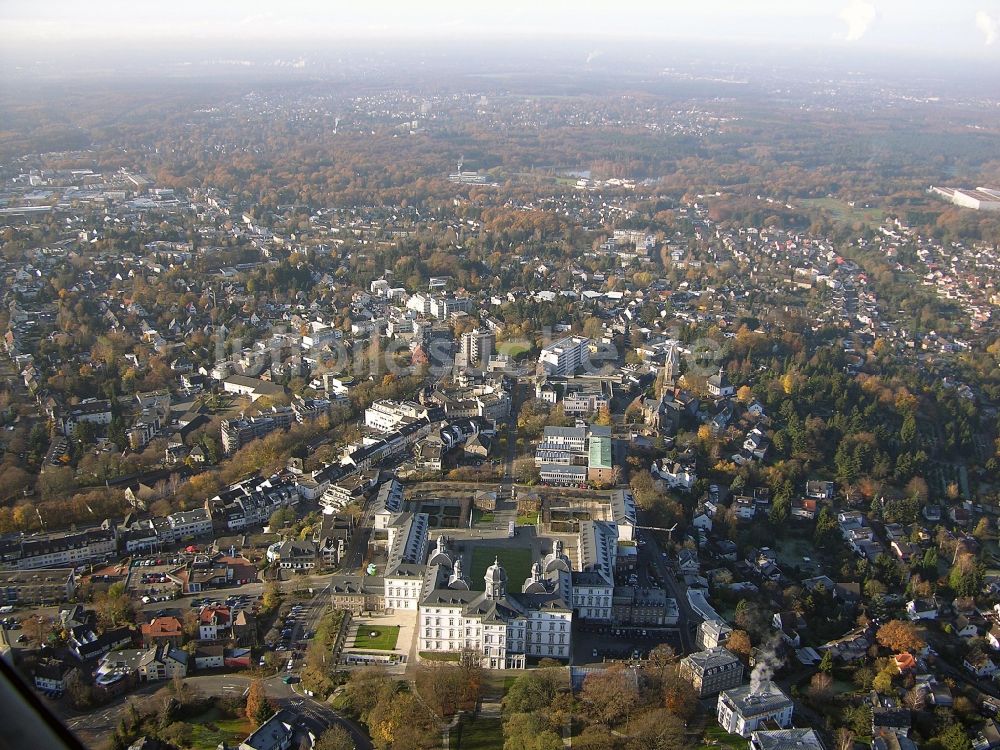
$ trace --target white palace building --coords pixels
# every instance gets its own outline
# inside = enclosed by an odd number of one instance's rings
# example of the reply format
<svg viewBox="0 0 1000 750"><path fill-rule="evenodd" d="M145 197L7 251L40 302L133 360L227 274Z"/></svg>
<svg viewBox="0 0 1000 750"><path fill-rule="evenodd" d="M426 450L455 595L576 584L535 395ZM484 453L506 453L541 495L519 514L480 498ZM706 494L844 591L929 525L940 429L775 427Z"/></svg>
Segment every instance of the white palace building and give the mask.
<svg viewBox="0 0 1000 750"><path fill-rule="evenodd" d="M473 591L462 574L460 559L452 560L442 536L428 563L429 591L419 604L418 627L418 649L423 652L474 652L480 654L483 667L493 669L524 669L527 657L565 659L570 657L572 609L562 593L571 591L571 572L568 558L558 554L549 554L543 562L536 562L520 593L508 593L507 574L497 559L485 572L485 591Z"/></svg>

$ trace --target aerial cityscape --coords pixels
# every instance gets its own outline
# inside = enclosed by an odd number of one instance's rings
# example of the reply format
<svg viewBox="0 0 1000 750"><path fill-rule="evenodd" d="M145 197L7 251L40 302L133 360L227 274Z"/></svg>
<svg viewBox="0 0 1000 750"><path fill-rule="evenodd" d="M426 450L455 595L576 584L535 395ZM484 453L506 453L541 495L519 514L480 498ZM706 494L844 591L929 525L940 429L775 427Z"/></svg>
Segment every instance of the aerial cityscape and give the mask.
<svg viewBox="0 0 1000 750"><path fill-rule="evenodd" d="M63 2L47 9L16 2L0 13L13 44L0 54L0 659L3 705L24 745L111 750L603 750L1000 750L1000 109L999 8L850 1L821 12L778 0L701 9L646 6L626 1L636 36L597 4L513 3L510 18L492 9L410 8L391 0L348 12L295 0L284 10L257 1L202 10L186 0L170 11L97 3L93 18ZM795 34L803 46L779 46L776 34ZM717 22L716 36L690 27Z"/></svg>

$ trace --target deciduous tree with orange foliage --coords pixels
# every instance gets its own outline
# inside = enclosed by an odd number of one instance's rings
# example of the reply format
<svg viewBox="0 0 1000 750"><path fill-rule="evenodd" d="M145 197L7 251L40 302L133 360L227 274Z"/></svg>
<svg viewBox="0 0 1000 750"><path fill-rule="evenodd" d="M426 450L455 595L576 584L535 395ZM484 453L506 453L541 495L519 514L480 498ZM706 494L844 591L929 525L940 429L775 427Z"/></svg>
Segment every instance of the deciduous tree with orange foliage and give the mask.
<svg viewBox="0 0 1000 750"><path fill-rule="evenodd" d="M876 634L876 638L879 644L898 653L906 651L918 651L925 645L925 641L920 637L915 626L911 623L899 620L891 620L880 627Z"/></svg>

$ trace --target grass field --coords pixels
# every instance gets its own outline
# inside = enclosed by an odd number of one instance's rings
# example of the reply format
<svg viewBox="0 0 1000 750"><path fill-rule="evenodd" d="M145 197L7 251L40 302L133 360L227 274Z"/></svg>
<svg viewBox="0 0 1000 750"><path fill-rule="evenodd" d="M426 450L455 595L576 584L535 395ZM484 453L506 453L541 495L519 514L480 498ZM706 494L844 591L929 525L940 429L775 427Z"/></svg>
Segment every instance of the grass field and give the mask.
<svg viewBox="0 0 1000 750"><path fill-rule="evenodd" d="M711 725L706 728L704 735L705 743L701 746L700 750L705 750L708 748L725 748L733 750L742 750L746 747L747 743L746 739L734 734L730 734L717 725Z"/></svg>
<svg viewBox="0 0 1000 750"><path fill-rule="evenodd" d="M495 520L495 516L493 512L485 511L481 511L473 507L473 520L474 524L483 523L493 523Z"/></svg>
<svg viewBox="0 0 1000 750"><path fill-rule="evenodd" d="M484 576L487 568L498 558L506 572L510 591L520 591L521 585L530 574L532 561L530 550L525 548L491 547L487 546L483 547L478 546L473 549L472 562L472 569L469 574L469 579L473 588L478 589L484 588Z"/></svg>
<svg viewBox="0 0 1000 750"><path fill-rule="evenodd" d="M516 524L520 526L533 526L537 525L539 518L539 511L535 511L524 515L518 515L516 519Z"/></svg>
<svg viewBox="0 0 1000 750"><path fill-rule="evenodd" d="M504 743L501 721L499 718L481 718L468 721L462 721L457 729L452 735L453 746L460 750L502 750Z"/></svg>
<svg viewBox="0 0 1000 750"><path fill-rule="evenodd" d="M399 626L383 626L363 624L359 626L353 648L380 650L391 650L395 648L399 633ZM374 637L370 633L375 633Z"/></svg>
<svg viewBox="0 0 1000 750"><path fill-rule="evenodd" d="M861 222L871 226L878 226L884 218L884 210L872 208L868 209L852 207L845 201L835 198L816 198L802 200L803 206L821 209L828 211L834 220L845 222Z"/></svg>
<svg viewBox="0 0 1000 750"><path fill-rule="evenodd" d="M191 720L192 733L191 746L194 750L216 750L220 743L235 747L241 742L254 730L250 721L244 717L234 718L223 718L221 713L215 708Z"/></svg>
<svg viewBox="0 0 1000 750"><path fill-rule="evenodd" d="M780 567L791 570L794 565L810 576L818 575L823 571L816 558L817 552L810 540L799 538L786 538L776 541L772 547L776 555Z"/></svg>

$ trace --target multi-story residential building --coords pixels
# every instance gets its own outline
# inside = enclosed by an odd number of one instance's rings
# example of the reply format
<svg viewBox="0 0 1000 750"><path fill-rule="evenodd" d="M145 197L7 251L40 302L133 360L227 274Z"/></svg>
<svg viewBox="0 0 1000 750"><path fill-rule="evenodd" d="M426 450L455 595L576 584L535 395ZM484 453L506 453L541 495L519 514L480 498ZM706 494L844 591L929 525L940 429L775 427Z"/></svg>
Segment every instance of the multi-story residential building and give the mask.
<svg viewBox="0 0 1000 750"><path fill-rule="evenodd" d="M57 659L43 659L36 664L34 675L34 684L37 689L44 692L59 694L65 690L66 684L66 678L69 672L74 668L72 664L66 661Z"/></svg>
<svg viewBox="0 0 1000 750"><path fill-rule="evenodd" d="M199 613L199 640L215 640L227 637L231 634L232 626L232 612L228 607L215 606L211 607L202 607Z"/></svg>
<svg viewBox="0 0 1000 750"><path fill-rule="evenodd" d="M134 521L131 526L121 528L118 532L118 542L120 547L125 553L130 555L139 552L143 552L158 548L160 540L152 521Z"/></svg>
<svg viewBox="0 0 1000 750"><path fill-rule="evenodd" d="M266 436L277 430L287 428L296 421L297 415L293 407L287 406L281 407L275 406L271 409L251 417L241 417L222 421L221 427L221 437L224 451L228 454L232 454L243 446L252 441Z"/></svg>
<svg viewBox="0 0 1000 750"><path fill-rule="evenodd" d="M322 521L314 531L313 538L319 563L326 568L338 566L346 553L348 545L355 529L355 519L349 515L323 514Z"/></svg>
<svg viewBox="0 0 1000 750"><path fill-rule="evenodd" d="M4 569L0 570L0 606L50 605L70 601L75 595L74 568L50 568L43 570L18 570Z"/></svg>
<svg viewBox="0 0 1000 750"><path fill-rule="evenodd" d="M161 643L168 643L174 646L180 646L183 640L183 627L181 622L178 618L171 616L155 617L151 621L140 626L144 646L148 647Z"/></svg>
<svg viewBox="0 0 1000 750"><path fill-rule="evenodd" d="M281 569L304 571L315 569L317 562L316 542L287 540L271 545L267 550L266 555L268 562L276 562Z"/></svg>
<svg viewBox="0 0 1000 750"><path fill-rule="evenodd" d="M362 472L351 474L339 480L330 483L320 499L320 503L326 512L341 510L349 505L362 502L365 494L373 488L378 478L377 472L367 473Z"/></svg>
<svg viewBox="0 0 1000 750"><path fill-rule="evenodd" d="M294 412L295 420L300 423L308 422L331 414L335 403L331 399L310 398L308 399L297 396L293 401L291 407Z"/></svg>
<svg viewBox="0 0 1000 750"><path fill-rule="evenodd" d="M83 422L103 426L110 425L112 420L112 412L110 400L88 400L75 405L67 409L61 419L62 434L68 437L72 436L76 425Z"/></svg>
<svg viewBox="0 0 1000 750"><path fill-rule="evenodd" d="M538 362L541 369L549 375L568 376L575 374L577 370L589 362L589 351L590 341L587 337L570 336L559 340L543 348L539 355Z"/></svg>
<svg viewBox="0 0 1000 750"><path fill-rule="evenodd" d="M109 524L107 528L103 527L65 534L57 534L18 539L6 545L3 551L4 562L23 570L55 567L76 566L93 561L112 559L117 553L117 529Z"/></svg>
<svg viewBox="0 0 1000 750"><path fill-rule="evenodd" d="M741 685L743 676L743 666L741 661L729 650L721 646L687 655L679 664L679 676L690 683L701 699Z"/></svg>
<svg viewBox="0 0 1000 750"><path fill-rule="evenodd" d="M485 369L489 360L495 348L496 336L494 332L477 329L465 332L461 336L460 341L459 352L455 363L460 367Z"/></svg>
<svg viewBox="0 0 1000 750"><path fill-rule="evenodd" d="M416 402L408 401L399 402L388 400L374 401L365 411L365 426L382 432L390 432L399 429L404 423L428 419L428 408Z"/></svg>
<svg viewBox="0 0 1000 750"><path fill-rule="evenodd" d="M111 684L117 676L132 675L143 681L161 681L171 679L175 676L186 677L188 666L188 653L178 648L172 648L166 644L161 644L145 649L123 649L107 653L102 659L97 671L97 685Z"/></svg>
<svg viewBox="0 0 1000 750"><path fill-rule="evenodd" d="M131 449L135 451L140 451L154 439L161 429L161 414L154 408L145 409L127 433Z"/></svg>
<svg viewBox="0 0 1000 750"><path fill-rule="evenodd" d="M220 530L237 531L266 524L274 511L298 503L299 495L294 484L273 479L254 478L231 486L206 502L206 506L212 517L214 525Z"/></svg>
<svg viewBox="0 0 1000 750"><path fill-rule="evenodd" d="M472 299L465 297L440 297L436 296L431 298L429 313L439 320L448 320L454 313L461 312L467 313L471 311L472 307Z"/></svg>
<svg viewBox="0 0 1000 750"><path fill-rule="evenodd" d="M210 512L205 508L197 508L187 511L179 511L167 516L171 532L172 541L180 541L210 535L213 530L213 524Z"/></svg>

